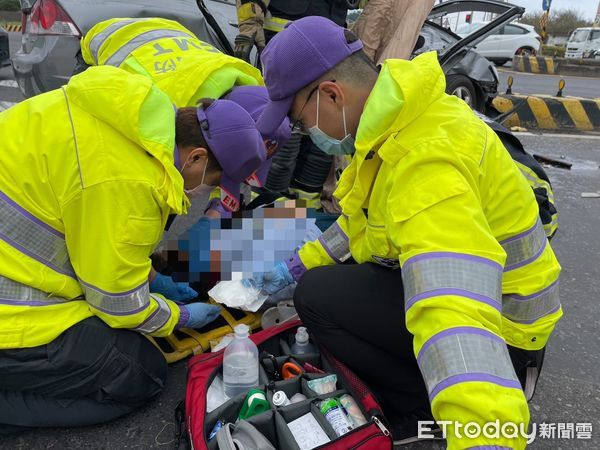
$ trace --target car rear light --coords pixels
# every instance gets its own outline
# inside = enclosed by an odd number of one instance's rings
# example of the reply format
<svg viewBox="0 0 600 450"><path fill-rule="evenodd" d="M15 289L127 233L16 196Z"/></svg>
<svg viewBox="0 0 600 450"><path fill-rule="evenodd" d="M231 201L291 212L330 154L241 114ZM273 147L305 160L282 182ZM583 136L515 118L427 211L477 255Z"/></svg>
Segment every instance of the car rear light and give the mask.
<svg viewBox="0 0 600 450"><path fill-rule="evenodd" d="M60 5L54 0L38 0L34 5L30 14L26 16L26 27L23 29L30 34L37 35L45 35L68 36L81 37L81 33L76 26L73 21Z"/></svg>

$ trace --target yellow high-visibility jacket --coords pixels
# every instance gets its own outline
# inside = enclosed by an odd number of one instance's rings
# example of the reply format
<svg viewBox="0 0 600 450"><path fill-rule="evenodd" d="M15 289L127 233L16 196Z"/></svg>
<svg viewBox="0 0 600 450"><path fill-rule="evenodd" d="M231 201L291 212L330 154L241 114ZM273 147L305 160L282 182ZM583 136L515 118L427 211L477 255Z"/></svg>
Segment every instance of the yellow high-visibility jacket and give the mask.
<svg viewBox="0 0 600 450"><path fill-rule="evenodd" d="M196 106L198 100L205 98L220 98L236 85L265 85L259 69L241 60L224 54L207 43L200 40L189 30L177 22L161 18L117 18L101 22L92 27L82 40L81 44L82 56L88 65L110 65L119 67L131 73L136 73L147 76L162 90L168 95L177 107Z"/></svg>
<svg viewBox="0 0 600 450"><path fill-rule="evenodd" d="M305 270L318 266L343 262L351 256L359 263L372 262L402 270L407 327L414 336L414 350L429 393L433 414L437 420L484 423L496 421L528 424L529 416L527 402L510 360L506 344L529 350L542 349L562 314L558 293L559 264L547 240L532 190L493 131L476 116L464 102L445 93L445 79L435 53L426 53L411 61L387 60L363 111L356 138L356 153L350 165L343 173L336 194L344 214L317 241L305 244L287 264L297 280ZM524 448L526 439L479 439L457 438L454 426L449 425L448 449L459 449L489 445ZM373 296L377 296L377 286L373 284Z"/></svg>
<svg viewBox="0 0 600 450"><path fill-rule="evenodd" d="M176 107L196 106L200 99L207 98L218 99L236 86L249 85L265 85L260 70L242 60L224 54L210 45L198 39L194 33L175 21L159 18L118 18L100 22L90 29L81 42L82 55L87 65L112 65L132 73L140 74L149 78L164 92L170 97ZM221 189L215 188L210 196L219 199L222 195Z"/></svg>
<svg viewBox="0 0 600 450"><path fill-rule="evenodd" d="M186 213L189 202L183 191L183 179L174 165L175 113L171 100L145 77L131 74L113 67L94 67L75 77L63 88L29 99L0 114L0 133L2 140L0 171L0 348L25 348L48 343L74 324L95 314L113 328L127 328L157 336L170 335L179 319L180 311L176 303L149 292L148 277L151 267L149 256L160 240L168 215Z"/></svg>

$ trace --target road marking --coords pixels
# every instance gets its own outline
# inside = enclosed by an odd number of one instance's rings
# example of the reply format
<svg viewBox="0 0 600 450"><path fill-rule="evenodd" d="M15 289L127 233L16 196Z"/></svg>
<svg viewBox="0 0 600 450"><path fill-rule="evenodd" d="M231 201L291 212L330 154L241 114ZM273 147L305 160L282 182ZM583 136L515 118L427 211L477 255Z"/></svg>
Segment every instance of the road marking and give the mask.
<svg viewBox="0 0 600 450"><path fill-rule="evenodd" d="M596 78L570 75L551 74L535 73L518 71L511 68L505 68L499 67L501 68L497 68L498 71L503 73L510 74L515 74L527 76L539 76L557 78L565 78L566 80L570 79L593 80L597 80Z"/></svg>
<svg viewBox="0 0 600 450"><path fill-rule="evenodd" d="M513 132L514 135L521 136L546 137L552 138L577 139L600 140L600 135L584 134L571 134L549 133L543 133L521 132Z"/></svg>
<svg viewBox="0 0 600 450"><path fill-rule="evenodd" d="M16 104L17 103L13 102L0 101L0 111L3 111L8 109Z"/></svg>
<svg viewBox="0 0 600 450"><path fill-rule="evenodd" d="M14 80L0 80L0 86L11 87L18 88L18 85L16 81Z"/></svg>

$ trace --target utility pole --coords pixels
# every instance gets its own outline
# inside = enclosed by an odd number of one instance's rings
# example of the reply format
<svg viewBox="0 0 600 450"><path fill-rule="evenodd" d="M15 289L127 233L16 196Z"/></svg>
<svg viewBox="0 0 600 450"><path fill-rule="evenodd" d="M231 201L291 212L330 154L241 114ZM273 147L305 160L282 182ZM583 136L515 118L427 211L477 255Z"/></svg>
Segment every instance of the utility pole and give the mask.
<svg viewBox="0 0 600 450"><path fill-rule="evenodd" d="M600 0L599 1L594 25L595 24L596 26L600 26Z"/></svg>
<svg viewBox="0 0 600 450"><path fill-rule="evenodd" d="M542 8L545 12L544 13L541 17L540 19L540 23L542 43L546 43L547 33L546 28L547 26L552 0L543 0L543 4Z"/></svg>

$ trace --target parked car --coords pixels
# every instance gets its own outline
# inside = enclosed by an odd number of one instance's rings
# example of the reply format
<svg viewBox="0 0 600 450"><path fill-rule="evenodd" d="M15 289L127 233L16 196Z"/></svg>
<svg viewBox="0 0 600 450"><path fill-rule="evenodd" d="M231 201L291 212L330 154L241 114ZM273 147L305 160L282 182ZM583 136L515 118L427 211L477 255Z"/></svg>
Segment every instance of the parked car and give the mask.
<svg viewBox="0 0 600 450"><path fill-rule="evenodd" d="M584 28L578 28L572 32L567 43L565 55L566 58L578 59L587 58L596 58L600 59L600 27L586 27Z"/></svg>
<svg viewBox="0 0 600 450"><path fill-rule="evenodd" d="M514 55L536 55L540 50L542 40L535 30L534 26L518 23L510 23L498 29L491 34L478 44L475 50L480 54L496 64L501 65L512 59ZM487 24L484 23L474 23L470 24L464 24L458 27L457 34L461 36L465 36Z"/></svg>
<svg viewBox="0 0 600 450"><path fill-rule="evenodd" d="M0 68L5 66L10 65L10 55L9 42L8 33L5 29L0 26Z"/></svg>

